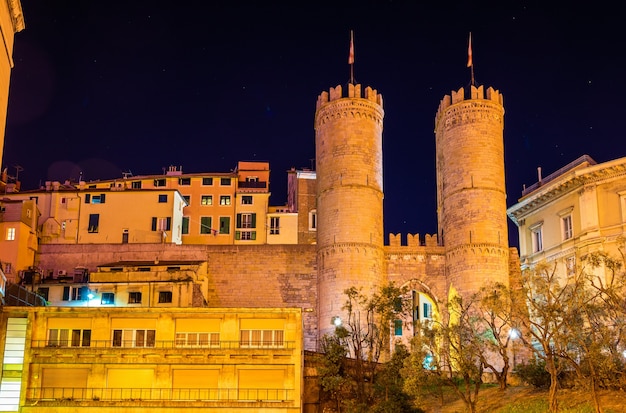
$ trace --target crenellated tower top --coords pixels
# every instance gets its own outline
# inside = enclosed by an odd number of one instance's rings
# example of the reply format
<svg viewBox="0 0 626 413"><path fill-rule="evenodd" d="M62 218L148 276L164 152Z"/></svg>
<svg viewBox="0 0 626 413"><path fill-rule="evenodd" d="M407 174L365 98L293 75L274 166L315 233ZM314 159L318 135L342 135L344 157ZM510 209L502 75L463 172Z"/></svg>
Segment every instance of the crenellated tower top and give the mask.
<svg viewBox="0 0 626 413"><path fill-rule="evenodd" d="M445 95L441 101L435 117L435 130L441 117L448 107L466 100L484 100L493 101L503 107L503 95L497 90L491 87L487 88L486 94L482 85L478 87L474 86L470 86L470 94L469 98L465 98L465 89L462 87L456 91L452 91L450 95Z"/></svg>
<svg viewBox="0 0 626 413"><path fill-rule="evenodd" d="M345 97L350 98L362 98L378 104L382 109L383 101L382 94L377 93L377 91L368 86L364 91L364 95L362 92L361 84L352 84L348 84L347 96L343 96L343 89L341 85L339 85L333 88L330 88L329 92L323 91L318 97L316 106L316 110L318 110L326 104Z"/></svg>

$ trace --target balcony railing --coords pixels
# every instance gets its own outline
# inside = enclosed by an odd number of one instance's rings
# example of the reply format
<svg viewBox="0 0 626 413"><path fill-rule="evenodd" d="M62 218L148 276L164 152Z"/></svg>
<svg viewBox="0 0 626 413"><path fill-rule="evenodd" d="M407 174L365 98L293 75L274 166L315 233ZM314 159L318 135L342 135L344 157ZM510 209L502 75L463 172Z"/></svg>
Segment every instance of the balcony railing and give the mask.
<svg viewBox="0 0 626 413"><path fill-rule="evenodd" d="M182 344L176 341L162 341L148 342L144 341L141 345L137 345L137 341L134 340L130 341L114 342L111 340L90 340L88 343L69 340L32 340L32 348L68 348L77 349L100 348L110 348L114 349L123 348L154 349L178 349L182 350L193 349L220 349L224 350L233 349L294 349L296 342L292 341L269 342L267 341L262 342L248 341L244 342L238 341L227 341L211 342L196 344Z"/></svg>
<svg viewBox="0 0 626 413"><path fill-rule="evenodd" d="M26 398L31 401L164 401L239 401L243 402L252 401L274 402L293 401L295 393L294 389L267 389L207 388L93 388L40 387L27 389Z"/></svg>
<svg viewBox="0 0 626 413"><path fill-rule="evenodd" d="M241 188L252 188L263 189L267 187L267 182L263 181L239 181L238 183L238 187Z"/></svg>

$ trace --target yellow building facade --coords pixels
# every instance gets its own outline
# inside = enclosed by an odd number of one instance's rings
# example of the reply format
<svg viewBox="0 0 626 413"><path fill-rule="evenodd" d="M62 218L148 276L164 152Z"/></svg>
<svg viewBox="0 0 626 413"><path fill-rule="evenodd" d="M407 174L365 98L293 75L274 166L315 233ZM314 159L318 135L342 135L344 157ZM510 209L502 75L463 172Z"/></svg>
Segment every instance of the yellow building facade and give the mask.
<svg viewBox="0 0 626 413"><path fill-rule="evenodd" d="M34 200L0 200L0 265L3 272L9 282L17 282L19 272L28 269L35 265L35 255L38 250L37 235L37 229L38 211Z"/></svg>
<svg viewBox="0 0 626 413"><path fill-rule="evenodd" d="M519 201L508 209L508 215L517 226L519 231L520 255L522 268L531 268L538 263L544 261L555 265L559 275L564 277L573 275L581 269L581 258L592 252L605 252L616 258L620 256L618 249L623 242L626 235L626 157L598 164L589 155L584 155L544 178L539 174L537 183L525 189Z"/></svg>
<svg viewBox="0 0 626 413"><path fill-rule="evenodd" d="M3 307L0 314L2 351L4 355L3 374L0 386L0 411L41 412L173 412L182 409L191 412L223 411L234 412L300 412L302 388L302 329L301 310L285 308L189 309L176 308L150 309L117 308L104 312L97 308Z"/></svg>

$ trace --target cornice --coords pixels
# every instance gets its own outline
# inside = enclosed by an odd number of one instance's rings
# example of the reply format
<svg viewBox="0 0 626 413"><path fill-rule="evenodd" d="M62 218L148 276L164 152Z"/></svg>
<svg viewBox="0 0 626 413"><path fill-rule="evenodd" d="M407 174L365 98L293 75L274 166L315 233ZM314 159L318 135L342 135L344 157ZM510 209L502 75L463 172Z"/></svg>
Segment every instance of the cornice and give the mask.
<svg viewBox="0 0 626 413"><path fill-rule="evenodd" d="M559 177L542 187L520 199L518 203L510 207L507 211L507 215L517 224L528 212L536 209L540 206L571 192L576 189L592 184L596 184L603 181L626 176L626 157L621 159L568 172Z"/></svg>
<svg viewBox="0 0 626 413"><path fill-rule="evenodd" d="M23 14L20 0L7 0L7 3L9 10L14 32L19 32L25 29L24 17Z"/></svg>

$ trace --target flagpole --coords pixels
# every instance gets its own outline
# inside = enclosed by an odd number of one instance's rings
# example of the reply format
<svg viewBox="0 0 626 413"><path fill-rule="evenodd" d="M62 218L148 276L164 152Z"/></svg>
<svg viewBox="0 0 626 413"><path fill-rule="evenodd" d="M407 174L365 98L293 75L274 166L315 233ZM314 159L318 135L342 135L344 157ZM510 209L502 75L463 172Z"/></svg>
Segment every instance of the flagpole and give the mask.
<svg viewBox="0 0 626 413"><path fill-rule="evenodd" d="M471 86L475 86L474 70L473 63L472 42L471 36L471 32L469 33L468 52L468 58L467 65L470 69L470 76L471 76L470 80L470 84Z"/></svg>
<svg viewBox="0 0 626 413"><path fill-rule="evenodd" d="M350 33L350 46L348 62L350 66L350 83L354 85L354 41L353 30L351 30Z"/></svg>

